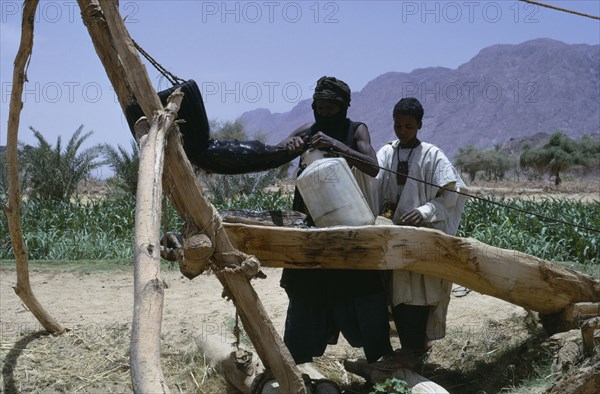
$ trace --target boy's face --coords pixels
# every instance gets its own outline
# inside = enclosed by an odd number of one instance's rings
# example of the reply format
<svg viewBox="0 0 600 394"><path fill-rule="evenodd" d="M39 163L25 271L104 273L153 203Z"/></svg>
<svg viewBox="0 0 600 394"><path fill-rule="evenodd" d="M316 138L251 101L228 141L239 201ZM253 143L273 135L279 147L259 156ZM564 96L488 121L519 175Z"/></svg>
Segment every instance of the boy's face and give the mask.
<svg viewBox="0 0 600 394"><path fill-rule="evenodd" d="M409 115L397 114L393 116L394 122L394 130L397 137L401 143L408 143L416 137L418 131L421 127L422 123L416 120L415 116Z"/></svg>

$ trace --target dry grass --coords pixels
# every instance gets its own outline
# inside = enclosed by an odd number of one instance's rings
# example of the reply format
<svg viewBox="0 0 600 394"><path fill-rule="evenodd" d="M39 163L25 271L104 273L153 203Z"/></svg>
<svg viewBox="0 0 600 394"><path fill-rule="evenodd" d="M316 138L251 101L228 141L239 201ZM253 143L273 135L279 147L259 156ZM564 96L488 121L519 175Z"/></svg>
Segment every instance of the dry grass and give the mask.
<svg viewBox="0 0 600 394"><path fill-rule="evenodd" d="M452 392L461 393L501 392L506 393L512 392L519 393L521 389L510 389L518 387L530 378L545 374L544 370L549 369L551 354L540 346L544 333L533 315L528 315L503 321L487 320L478 329L468 326L451 329L444 340L439 341L432 350L421 372Z"/></svg>
<svg viewBox="0 0 600 394"><path fill-rule="evenodd" d="M99 326L94 329L82 330L75 328L63 335L54 337L41 332L27 333L3 333L0 355L3 362L1 385L4 393L132 393L129 360L130 325L119 325ZM174 392L189 393L207 393L226 392L225 380L207 366L203 357L194 344L189 344L186 337L178 342L171 338L163 342L162 359L163 371L168 384Z"/></svg>
<svg viewBox="0 0 600 394"><path fill-rule="evenodd" d="M39 393L54 392L130 392L128 352L128 327L118 326L107 326L92 330L81 331L76 328L66 334L54 337L38 332L23 336L16 332L16 337L3 336L2 347L0 354L4 361L2 381L6 393L17 392Z"/></svg>

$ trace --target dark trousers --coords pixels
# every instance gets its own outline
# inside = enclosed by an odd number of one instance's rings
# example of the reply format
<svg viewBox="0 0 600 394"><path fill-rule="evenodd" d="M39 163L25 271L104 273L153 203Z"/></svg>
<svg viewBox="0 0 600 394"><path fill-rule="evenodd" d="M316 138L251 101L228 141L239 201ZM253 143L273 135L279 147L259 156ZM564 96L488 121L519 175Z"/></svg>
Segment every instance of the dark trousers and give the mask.
<svg viewBox="0 0 600 394"><path fill-rule="evenodd" d="M402 304L398 304L392 308L393 319L397 330L402 349L411 350L424 351L426 348L426 330L430 306L426 306Z"/></svg>
<svg viewBox="0 0 600 394"><path fill-rule="evenodd" d="M312 361L313 357L322 356L328 344L335 343L340 331L352 347L362 347L368 362L375 362L382 356L392 351L389 335L386 298L380 280L378 272L363 271L315 270L288 270L285 276L286 290L289 300L285 326L284 341L296 363L299 364ZM302 286L295 286L294 280L302 278Z"/></svg>

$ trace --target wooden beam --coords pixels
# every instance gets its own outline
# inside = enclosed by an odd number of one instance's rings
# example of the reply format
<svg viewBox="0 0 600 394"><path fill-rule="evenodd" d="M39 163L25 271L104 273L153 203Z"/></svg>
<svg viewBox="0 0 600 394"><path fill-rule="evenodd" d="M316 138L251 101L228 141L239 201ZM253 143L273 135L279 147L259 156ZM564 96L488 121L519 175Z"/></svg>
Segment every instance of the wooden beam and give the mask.
<svg viewBox="0 0 600 394"><path fill-rule="evenodd" d="M497 248L473 239L450 236L436 230L416 227L380 225L376 226L313 228L307 229L272 227L226 223L225 227L234 245L240 250L256 256L265 267L308 268L389 269L402 269L443 278L484 294L490 295L544 314L551 314L559 312L568 305L579 302L600 302L600 282L591 277L524 253Z"/></svg>
<svg viewBox="0 0 600 394"><path fill-rule="evenodd" d="M109 30L108 25L97 0L77 0L81 10L82 19L88 31L97 54L102 63L106 73L115 91L123 112L132 101L134 97L133 92L128 83L124 68L114 47L112 37Z"/></svg>
<svg viewBox="0 0 600 394"><path fill-rule="evenodd" d="M163 107L150 82L148 74L135 49L118 11L116 2L109 0L99 0L99 4L107 26L112 44L117 53L129 85L148 118L154 120L149 134L140 141L141 152L139 181L136 204L136 240L134 282L134 311L131 341L131 370L134 393L170 393L163 374L160 359L160 337L164 296L164 291L160 274L160 218L162 195L162 181L164 142L164 129L159 132L158 122L171 123L176 116L167 116L161 120ZM108 39L102 35L103 40Z"/></svg>
<svg viewBox="0 0 600 394"><path fill-rule="evenodd" d="M136 135L141 134L139 139L140 151L139 179L136 197L135 230L134 300L134 308L131 339L131 369L134 392L144 393L149 392L166 393L170 392L164 378L160 361L160 340L164 295L164 287L160 272L160 230L162 206L162 180L164 157L165 134L171 129L184 94L178 89L169 98L168 104L164 111L156 111L151 127L146 120L141 126L148 133L139 133L136 129Z"/></svg>
<svg viewBox="0 0 600 394"><path fill-rule="evenodd" d="M278 334L258 296L250 283L249 277L258 270L258 260L235 249L231 244L218 212L206 198L189 162L186 158L179 136L174 134L169 137L167 145L166 165L165 174L169 179L165 180L165 189L175 207L181 212L185 212L184 218L193 221L195 225L210 237L215 247L214 259L220 260L217 275L223 286L226 294L233 300L245 329L264 365L271 369L283 393L305 393L306 391L300 372L296 366L287 348ZM243 274L245 269L248 275Z"/></svg>
<svg viewBox="0 0 600 394"><path fill-rule="evenodd" d="M99 0L99 4L106 21L106 25L112 39L112 43L120 61L128 83L133 93L147 118L152 119L154 112L163 109L162 103L152 85L146 69L140 58L122 19L117 8L117 3L113 0ZM101 36L103 40L106 37Z"/></svg>

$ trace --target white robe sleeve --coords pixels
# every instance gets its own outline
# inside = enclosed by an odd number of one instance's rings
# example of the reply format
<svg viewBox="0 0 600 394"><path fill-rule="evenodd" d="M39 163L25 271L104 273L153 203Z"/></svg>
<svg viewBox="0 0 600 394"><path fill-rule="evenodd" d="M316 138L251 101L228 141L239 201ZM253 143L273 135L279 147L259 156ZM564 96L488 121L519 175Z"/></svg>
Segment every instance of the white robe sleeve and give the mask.
<svg viewBox="0 0 600 394"><path fill-rule="evenodd" d="M457 205L459 198L459 195L448 190L452 190L456 190L456 183L454 182L443 186L445 188L439 190L435 198L420 207L416 208L421 213L424 222L431 223L444 221L448 219L450 213Z"/></svg>

